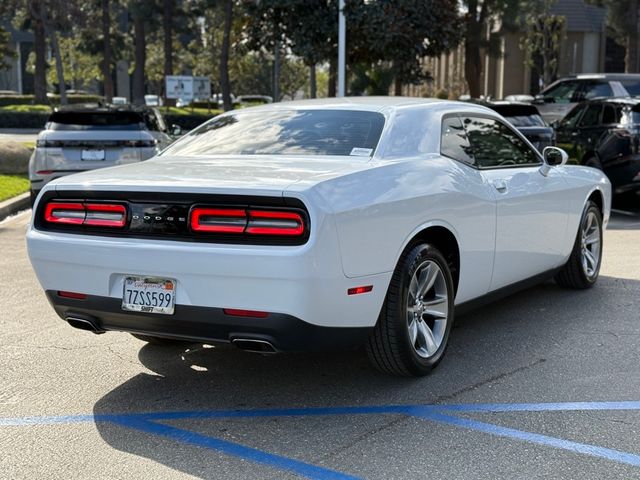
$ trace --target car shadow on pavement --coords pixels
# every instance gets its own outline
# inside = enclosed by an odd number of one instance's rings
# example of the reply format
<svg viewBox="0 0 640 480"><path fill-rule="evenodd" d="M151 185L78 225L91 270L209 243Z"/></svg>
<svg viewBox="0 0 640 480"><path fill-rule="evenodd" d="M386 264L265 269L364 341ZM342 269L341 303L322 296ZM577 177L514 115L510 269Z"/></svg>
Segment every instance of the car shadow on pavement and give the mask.
<svg viewBox="0 0 640 480"><path fill-rule="evenodd" d="M546 386L531 397L514 399L513 390L525 389L535 382L531 376L591 375L595 368L604 368L597 352L602 348L621 349L614 336L596 334L604 329L603 320L617 316L616 324L609 327L638 331L637 316L621 308L638 298L640 281L603 276L596 287L588 291L565 290L548 282L461 316L453 329L448 352L440 366L429 376L417 379L401 378L380 374L370 367L364 353L261 355L243 352L231 346L192 345L179 347L144 345L137 356L145 369L102 397L94 406L94 415L149 412L200 411L247 409L417 404L442 404L489 401L553 401L573 394L575 402L588 398L591 386L586 384L583 391L562 391L562 381ZM243 468L248 477L272 478L253 471L250 462L231 463L227 456L98 420L96 427L104 440L118 450L150 459L182 472L204 478L242 477ZM372 425L350 416L343 416L340 421L352 445L383 427ZM209 419L206 434L215 437L228 435L234 427L227 422L222 429L218 419ZM285 436L298 437L305 434L305 419L286 424ZM271 451L279 451L288 439L281 436L270 439ZM593 357L571 357L572 348L582 352L594 352ZM311 451L303 461L315 462ZM238 442L252 443L251 434ZM317 443L323 443L323 435L319 433ZM280 472L273 478L284 478ZM258 423L265 419L252 419Z"/></svg>

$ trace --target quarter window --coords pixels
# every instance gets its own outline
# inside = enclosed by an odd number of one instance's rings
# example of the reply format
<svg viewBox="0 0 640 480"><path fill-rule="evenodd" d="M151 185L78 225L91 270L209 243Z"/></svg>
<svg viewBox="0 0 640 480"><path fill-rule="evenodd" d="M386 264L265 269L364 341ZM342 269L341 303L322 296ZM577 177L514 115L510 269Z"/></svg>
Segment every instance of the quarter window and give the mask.
<svg viewBox="0 0 640 480"><path fill-rule="evenodd" d="M470 144L464 128L459 117L454 116L445 118L442 123L441 146L441 154L456 160L469 164L475 163L471 150Z"/></svg>
<svg viewBox="0 0 640 480"><path fill-rule="evenodd" d="M481 168L490 168L537 165L542 163L540 158L533 149L526 144L519 136L504 124L494 119L475 117L465 117L463 121L471 146L476 165Z"/></svg>

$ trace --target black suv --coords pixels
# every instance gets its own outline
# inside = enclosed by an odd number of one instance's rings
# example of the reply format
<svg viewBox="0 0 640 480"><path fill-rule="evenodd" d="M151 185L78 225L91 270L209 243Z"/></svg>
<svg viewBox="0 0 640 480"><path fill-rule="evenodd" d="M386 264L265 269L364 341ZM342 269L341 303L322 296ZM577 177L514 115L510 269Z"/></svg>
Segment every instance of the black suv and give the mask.
<svg viewBox="0 0 640 480"><path fill-rule="evenodd" d="M577 103L590 100L595 98L633 96L640 95L640 74L584 74L561 78L547 87L536 96L534 101L544 119L549 123L563 118Z"/></svg>
<svg viewBox="0 0 640 480"><path fill-rule="evenodd" d="M614 193L640 192L640 98L609 98L589 101L578 104L560 121L555 123L557 145L567 151L571 161L603 170L612 183Z"/></svg>

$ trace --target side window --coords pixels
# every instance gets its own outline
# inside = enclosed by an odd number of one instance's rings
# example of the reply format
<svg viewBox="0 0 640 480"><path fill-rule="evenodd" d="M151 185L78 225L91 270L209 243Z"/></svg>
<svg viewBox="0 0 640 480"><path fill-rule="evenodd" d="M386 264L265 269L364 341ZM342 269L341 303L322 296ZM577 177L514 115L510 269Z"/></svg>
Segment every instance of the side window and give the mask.
<svg viewBox="0 0 640 480"><path fill-rule="evenodd" d="M581 95L581 99L587 100L592 99L598 97L609 97L613 96L613 91L611 87L608 82L604 82L590 81L584 85L584 89Z"/></svg>
<svg viewBox="0 0 640 480"><path fill-rule="evenodd" d="M514 132L504 124L494 119L475 117L465 117L463 123L467 132L476 164L481 168L491 168L535 165L539 165L543 162L533 149L528 145Z"/></svg>
<svg viewBox="0 0 640 480"><path fill-rule="evenodd" d="M602 109L602 104L593 104L588 106L585 112L580 121L579 127L592 127L600 125L600 113Z"/></svg>
<svg viewBox="0 0 640 480"><path fill-rule="evenodd" d="M441 154L456 160L473 165L475 162L471 152L470 144L460 118L456 116L444 118L442 123L441 142Z"/></svg>
<svg viewBox="0 0 640 480"><path fill-rule="evenodd" d="M617 124L619 120L619 114L616 110L616 108L612 105L605 104L603 108L602 119L602 124L607 125L613 124Z"/></svg>
<svg viewBox="0 0 640 480"><path fill-rule="evenodd" d="M560 122L560 126L564 128L573 128L575 127L580 116L584 110L584 105L578 105L571 110Z"/></svg>
<svg viewBox="0 0 640 480"><path fill-rule="evenodd" d="M563 104L572 102L578 88L580 84L576 81L564 81L542 93L546 102L558 103Z"/></svg>

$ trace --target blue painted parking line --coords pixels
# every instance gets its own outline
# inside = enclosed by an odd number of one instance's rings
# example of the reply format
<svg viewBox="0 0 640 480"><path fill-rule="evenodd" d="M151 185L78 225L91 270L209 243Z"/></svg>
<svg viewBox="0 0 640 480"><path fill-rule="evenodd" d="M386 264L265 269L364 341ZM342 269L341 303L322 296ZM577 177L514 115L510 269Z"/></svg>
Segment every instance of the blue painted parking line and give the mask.
<svg viewBox="0 0 640 480"><path fill-rule="evenodd" d="M308 417L313 416L398 414L502 437L560 449L640 467L640 455L567 440L456 416L456 413L508 412L617 411L621 410L640 411L640 401L623 401L619 402L575 402L552 403L485 404L412 405L262 409L242 410L181 411L165 412L137 413L0 418L0 426L18 426L73 424L88 422L109 422L125 427L164 437L178 442L214 450L254 462L314 479L337 479L356 478L346 474L213 437L159 423L163 421L193 419L288 417Z"/></svg>
<svg viewBox="0 0 640 480"><path fill-rule="evenodd" d="M442 414L432 409L424 409L422 413L414 412L414 416L431 421L460 427L502 437L509 438L584 454L634 466L640 466L640 455L615 450L593 445L580 443L530 432L515 429L455 416Z"/></svg>
<svg viewBox="0 0 640 480"><path fill-rule="evenodd" d="M129 416L120 416L111 421L125 427L168 438L178 442L209 449L271 467L301 475L310 479L325 480L347 480L356 479L356 477L282 456L273 454L214 437L206 436L198 433Z"/></svg>

